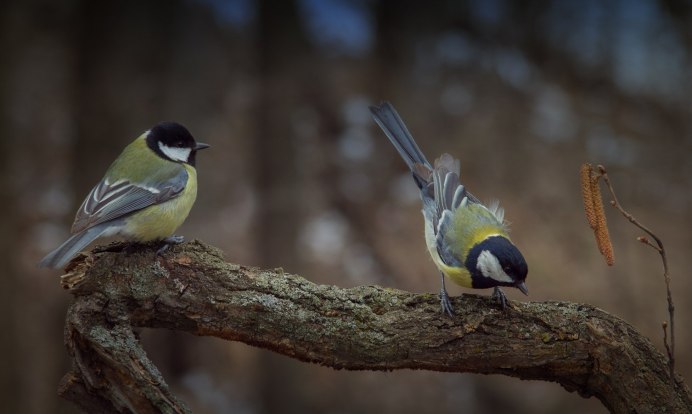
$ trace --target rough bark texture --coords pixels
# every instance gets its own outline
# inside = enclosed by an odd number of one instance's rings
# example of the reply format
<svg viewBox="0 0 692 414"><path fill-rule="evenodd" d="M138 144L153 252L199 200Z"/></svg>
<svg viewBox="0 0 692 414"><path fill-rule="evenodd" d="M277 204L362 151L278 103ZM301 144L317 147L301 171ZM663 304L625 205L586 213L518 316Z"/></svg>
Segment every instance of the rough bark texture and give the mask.
<svg viewBox="0 0 692 414"><path fill-rule="evenodd" d="M153 248L145 248L136 253L105 252L86 255L74 260L62 282L76 297L67 314L65 338L74 366L62 380L59 393L88 412L189 413L189 409L172 395L156 367L148 360L132 329L138 327L163 328L239 341L303 360L339 369L370 370L419 369L506 375L527 379L553 381L585 397L596 396L613 412L692 412L692 395L682 380L669 378L665 357L627 323L590 305L552 302L538 303L513 302L510 308L502 312L489 298L466 294L452 300L458 315L451 319L440 314L438 297L434 294L416 294L374 286L346 289L312 283L301 277L284 273L281 269L265 270L225 263L219 251L198 241L174 247L162 257L155 257Z"/></svg>

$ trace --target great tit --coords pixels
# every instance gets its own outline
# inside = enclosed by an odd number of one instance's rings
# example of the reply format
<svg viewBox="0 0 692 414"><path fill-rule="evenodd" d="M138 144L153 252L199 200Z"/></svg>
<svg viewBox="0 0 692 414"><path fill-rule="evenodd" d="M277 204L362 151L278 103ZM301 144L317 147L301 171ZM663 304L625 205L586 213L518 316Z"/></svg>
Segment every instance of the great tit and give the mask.
<svg viewBox="0 0 692 414"><path fill-rule="evenodd" d="M407 164L419 189L423 205L422 211L425 223L425 237L428 250L441 275L442 284L440 294L442 312L452 316L453 310L445 285L445 276L463 287L479 289L494 287L493 297L500 303L502 309L506 308L507 300L499 286L512 286L527 294L526 280L528 269L526 262L518 248L510 241L504 219L504 210L496 203L485 206L460 183L460 162L447 153L443 154L431 165L420 150L401 118L390 103L384 102L379 106L370 107L373 117Z"/></svg>
<svg viewBox="0 0 692 414"><path fill-rule="evenodd" d="M75 254L97 238L118 235L132 241L143 242L163 240L165 245L183 242L182 236L172 236L176 229L183 223L195 202L197 191L197 177L195 166L196 152L210 146L196 141L186 128L179 124L171 122L163 122L145 132L126 147L120 155L111 165L103 178L90 192L77 212L71 231L74 235L40 261L39 267L62 268Z"/></svg>

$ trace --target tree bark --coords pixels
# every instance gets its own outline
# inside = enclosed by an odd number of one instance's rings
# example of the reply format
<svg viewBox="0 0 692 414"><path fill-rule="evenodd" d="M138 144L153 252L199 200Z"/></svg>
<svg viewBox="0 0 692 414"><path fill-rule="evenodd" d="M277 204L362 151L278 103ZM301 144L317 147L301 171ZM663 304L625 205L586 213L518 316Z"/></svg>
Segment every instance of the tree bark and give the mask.
<svg viewBox="0 0 692 414"><path fill-rule="evenodd" d="M78 257L69 266L61 282L76 298L68 311L65 329L65 342L73 361L73 368L62 380L59 393L88 412L189 413L189 409L171 393L157 369L147 358L134 333L133 327L163 328L247 343L307 362L317 363L337 369L364 370L423 369L439 371L502 374L524 379L553 381L585 397L596 396L612 412L692 412L692 394L681 378L669 378L665 357L627 322L589 305L557 302L532 303L514 302L503 312L489 298L466 294L452 300L458 314L452 319L441 314L436 294L416 294L372 285L348 289L314 284L299 276L284 273L282 269L266 270L226 263L217 249L195 241L171 248L164 256L155 257L153 245L135 252L95 252Z"/></svg>

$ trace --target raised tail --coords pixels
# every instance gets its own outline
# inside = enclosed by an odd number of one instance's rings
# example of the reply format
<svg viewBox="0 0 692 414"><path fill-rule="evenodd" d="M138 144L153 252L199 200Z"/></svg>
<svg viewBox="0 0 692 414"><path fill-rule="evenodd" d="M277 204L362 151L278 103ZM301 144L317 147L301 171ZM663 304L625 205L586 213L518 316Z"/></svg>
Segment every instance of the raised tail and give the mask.
<svg viewBox="0 0 692 414"><path fill-rule="evenodd" d="M420 166L425 167L428 171L432 171L432 167L425 157L395 109L389 102L385 101L378 106L370 106L370 110L376 122L384 132L404 160L411 171L413 172L417 182L420 178L427 182L428 177L421 175Z"/></svg>
<svg viewBox="0 0 692 414"><path fill-rule="evenodd" d="M104 233L111 227L109 222L92 227L74 235L67 240L60 246L44 257L39 263L39 267L62 268L75 256L75 254Z"/></svg>

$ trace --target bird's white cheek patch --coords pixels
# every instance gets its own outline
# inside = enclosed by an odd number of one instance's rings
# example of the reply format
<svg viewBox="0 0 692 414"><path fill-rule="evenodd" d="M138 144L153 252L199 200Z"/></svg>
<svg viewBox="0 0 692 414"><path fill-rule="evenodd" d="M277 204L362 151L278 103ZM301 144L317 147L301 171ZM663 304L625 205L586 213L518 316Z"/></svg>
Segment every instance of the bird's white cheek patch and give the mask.
<svg viewBox="0 0 692 414"><path fill-rule="evenodd" d="M192 150L189 148L170 147L160 142L158 144L161 151L170 159L182 162L186 162L188 159Z"/></svg>
<svg viewBox="0 0 692 414"><path fill-rule="evenodd" d="M477 268L483 276L502 282L514 283L514 280L510 276L505 273L496 256L487 250L483 250L480 254L477 260Z"/></svg>

